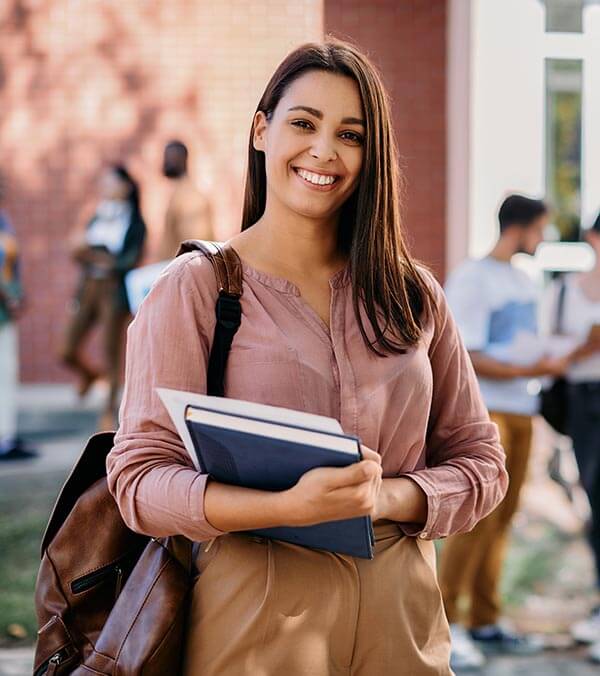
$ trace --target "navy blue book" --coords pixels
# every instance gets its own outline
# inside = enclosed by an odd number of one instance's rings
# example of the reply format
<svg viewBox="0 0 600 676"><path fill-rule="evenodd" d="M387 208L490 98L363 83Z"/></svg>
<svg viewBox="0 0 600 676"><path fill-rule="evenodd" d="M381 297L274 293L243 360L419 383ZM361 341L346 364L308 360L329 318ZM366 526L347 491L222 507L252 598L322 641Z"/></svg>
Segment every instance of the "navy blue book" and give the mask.
<svg viewBox="0 0 600 676"><path fill-rule="evenodd" d="M185 421L198 461L198 467L219 482L263 490L280 491L293 487L303 474L316 467L344 467L361 460L359 439L330 429L324 429L321 423L316 429L296 424L312 418L316 421L321 417L253 404L240 408L250 415L229 412L234 403L242 405L251 403L203 396L208 406L189 405L185 409ZM369 516L299 527L280 527L251 531L256 535L322 550L368 559L373 558L373 529ZM278 418L261 418L251 415L262 409L278 412ZM227 402L228 411L222 410L223 402Z"/></svg>

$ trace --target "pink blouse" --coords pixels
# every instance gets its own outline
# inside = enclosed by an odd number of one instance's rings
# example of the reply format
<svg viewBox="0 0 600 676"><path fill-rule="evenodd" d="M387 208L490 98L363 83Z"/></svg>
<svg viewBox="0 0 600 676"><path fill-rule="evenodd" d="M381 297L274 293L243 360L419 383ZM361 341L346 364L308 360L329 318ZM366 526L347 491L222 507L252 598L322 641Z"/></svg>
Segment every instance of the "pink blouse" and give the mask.
<svg viewBox="0 0 600 676"><path fill-rule="evenodd" d="M306 302L294 284L244 265L243 317L229 356L225 385L227 396L302 410L336 418L346 433L357 435L365 445L381 453L385 477L407 476L418 484L427 495L428 515L425 527L404 523L405 533L431 539L470 529L499 503L505 493L508 481L496 426L491 422L480 396L477 380L439 285L426 273L439 307L437 313L428 312L421 342L404 353L380 358L367 349L354 316L349 269L344 269L331 279L330 329ZM127 523L133 530L154 536L180 534L201 542L221 534L204 517L203 498L207 477L195 470L173 425L154 388L162 387L205 393L207 361L214 331L217 288L211 264L196 251L177 258L161 276L144 302L128 331L125 388L115 445L107 460L109 486Z"/></svg>

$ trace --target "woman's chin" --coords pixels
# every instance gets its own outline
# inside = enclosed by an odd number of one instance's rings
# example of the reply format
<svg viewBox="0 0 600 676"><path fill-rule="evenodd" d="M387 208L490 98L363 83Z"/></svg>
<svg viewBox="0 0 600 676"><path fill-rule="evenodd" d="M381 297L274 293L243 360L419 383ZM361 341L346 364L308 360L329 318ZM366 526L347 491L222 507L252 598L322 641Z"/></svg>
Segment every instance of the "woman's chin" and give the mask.
<svg viewBox="0 0 600 676"><path fill-rule="evenodd" d="M333 218L339 210L338 206L325 208L321 205L317 206L313 204L299 203L288 204L290 211L304 218L317 221L321 221Z"/></svg>

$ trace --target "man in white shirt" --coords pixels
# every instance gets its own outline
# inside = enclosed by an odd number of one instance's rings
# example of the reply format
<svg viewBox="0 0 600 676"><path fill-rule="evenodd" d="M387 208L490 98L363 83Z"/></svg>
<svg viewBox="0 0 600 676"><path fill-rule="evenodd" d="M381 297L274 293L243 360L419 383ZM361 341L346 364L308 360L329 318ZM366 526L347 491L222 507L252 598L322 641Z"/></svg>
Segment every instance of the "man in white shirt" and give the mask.
<svg viewBox="0 0 600 676"><path fill-rule="evenodd" d="M504 200L499 211L500 237L490 253L482 259L466 261L450 275L446 287L447 297L463 339L471 357L491 419L497 424L506 454L506 466L511 481L504 501L469 533L451 537L445 543L441 557L440 584L453 637L453 668L480 666L484 662L481 647L486 652L491 650L524 654L538 649L531 640L507 631L498 624L501 607L498 589L512 517L517 509L520 491L526 476L532 433L532 416L538 412L539 376L562 374L568 365L566 359L553 359L546 356L537 335L538 289L528 275L511 264L511 259L517 253L534 254L548 221L548 209L542 201L512 194ZM469 634L459 623L458 599L464 593L470 600Z"/></svg>

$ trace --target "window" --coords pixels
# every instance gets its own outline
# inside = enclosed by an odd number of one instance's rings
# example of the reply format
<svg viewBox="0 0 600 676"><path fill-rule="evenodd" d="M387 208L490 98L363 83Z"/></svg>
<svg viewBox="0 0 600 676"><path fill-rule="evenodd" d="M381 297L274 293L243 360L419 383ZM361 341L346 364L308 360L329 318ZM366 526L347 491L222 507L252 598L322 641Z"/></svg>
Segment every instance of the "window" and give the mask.
<svg viewBox="0 0 600 676"><path fill-rule="evenodd" d="M584 0L545 0L546 12L546 32L556 32L579 33L583 32L583 10Z"/></svg>
<svg viewBox="0 0 600 676"><path fill-rule="evenodd" d="M555 211L554 221L563 241L574 241L578 239L580 224L581 192L581 138L582 94L582 60L546 59L546 191Z"/></svg>

